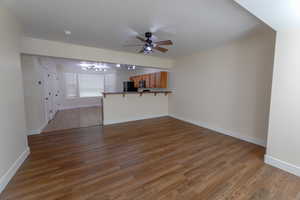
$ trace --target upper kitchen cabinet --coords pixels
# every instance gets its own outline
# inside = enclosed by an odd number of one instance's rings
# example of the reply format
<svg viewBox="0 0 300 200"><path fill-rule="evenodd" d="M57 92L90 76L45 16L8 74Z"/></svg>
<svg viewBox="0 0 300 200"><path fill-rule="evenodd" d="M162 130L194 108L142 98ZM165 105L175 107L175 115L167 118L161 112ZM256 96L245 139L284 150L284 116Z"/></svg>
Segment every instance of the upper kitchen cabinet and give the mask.
<svg viewBox="0 0 300 200"><path fill-rule="evenodd" d="M168 86L168 72L159 72L155 73L155 88L167 88Z"/></svg>
<svg viewBox="0 0 300 200"><path fill-rule="evenodd" d="M134 82L134 86L135 88L139 88L139 81L143 79L142 78L141 76L132 76L131 78L130 76L130 81L133 81Z"/></svg>
<svg viewBox="0 0 300 200"><path fill-rule="evenodd" d="M156 80L155 73L151 73L153 74L150 74L149 79L150 77L150 83L149 88L155 88L156 86Z"/></svg>
<svg viewBox="0 0 300 200"><path fill-rule="evenodd" d="M167 88L168 86L168 72L155 72L157 73L146 74L135 76L130 77L130 80L134 82L135 87L138 88L139 86L139 81L141 80L145 81L146 85L146 88Z"/></svg>
<svg viewBox="0 0 300 200"><path fill-rule="evenodd" d="M143 81L145 81L146 87L146 88L150 88L150 74L143 74L145 75L141 75Z"/></svg>

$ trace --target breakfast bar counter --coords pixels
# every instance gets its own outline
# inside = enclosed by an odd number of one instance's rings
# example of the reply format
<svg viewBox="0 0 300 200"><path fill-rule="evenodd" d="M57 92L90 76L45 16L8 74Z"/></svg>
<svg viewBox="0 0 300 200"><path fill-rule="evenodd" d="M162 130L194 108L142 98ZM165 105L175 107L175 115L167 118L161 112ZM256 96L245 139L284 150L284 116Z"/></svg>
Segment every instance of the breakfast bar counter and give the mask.
<svg viewBox="0 0 300 200"><path fill-rule="evenodd" d="M168 101L169 95L173 92L169 91L161 90L163 91L156 91L134 92L103 92L103 121L104 125L106 125L125 122L146 119L158 117L167 116L168 114Z"/></svg>

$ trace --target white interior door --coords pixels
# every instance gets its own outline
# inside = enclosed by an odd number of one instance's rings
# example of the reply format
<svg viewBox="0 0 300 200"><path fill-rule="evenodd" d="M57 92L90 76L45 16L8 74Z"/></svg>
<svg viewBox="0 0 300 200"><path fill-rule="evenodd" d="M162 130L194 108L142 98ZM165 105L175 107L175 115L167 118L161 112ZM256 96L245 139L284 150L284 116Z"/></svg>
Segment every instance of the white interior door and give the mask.
<svg viewBox="0 0 300 200"><path fill-rule="evenodd" d="M47 93L51 96L49 96L50 104L50 113L51 121L55 116L55 115L58 110L58 85L57 74L55 70L53 73L53 69L49 74L50 74L49 80L49 84L48 89L49 87L49 93Z"/></svg>
<svg viewBox="0 0 300 200"><path fill-rule="evenodd" d="M50 69L44 68L43 67L44 81L44 94L45 108L45 112L47 121L49 121L53 119L55 113L54 112L54 102L53 93L53 89L52 85L53 85L52 81L53 77L51 76L53 76L49 70Z"/></svg>
<svg viewBox="0 0 300 200"><path fill-rule="evenodd" d="M60 98L59 83L58 77L57 73L52 73L51 80L52 80L52 84L50 85L52 85L53 101L53 114L54 116L59 109L60 104L59 103Z"/></svg>

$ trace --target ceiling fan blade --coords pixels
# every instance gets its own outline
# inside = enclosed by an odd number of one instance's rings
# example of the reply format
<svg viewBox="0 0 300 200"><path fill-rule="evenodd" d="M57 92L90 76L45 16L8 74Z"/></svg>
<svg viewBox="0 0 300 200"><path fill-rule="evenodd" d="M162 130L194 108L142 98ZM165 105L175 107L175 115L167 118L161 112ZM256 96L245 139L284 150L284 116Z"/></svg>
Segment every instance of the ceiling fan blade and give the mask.
<svg viewBox="0 0 300 200"><path fill-rule="evenodd" d="M136 36L137 39L143 42L145 42L147 41L143 38L139 36Z"/></svg>
<svg viewBox="0 0 300 200"><path fill-rule="evenodd" d="M161 47L157 46L152 49L154 49L159 51L165 53L169 50L168 49Z"/></svg>
<svg viewBox="0 0 300 200"><path fill-rule="evenodd" d="M173 45L173 42L170 40L166 40L164 41L163 41L153 42L158 45Z"/></svg>
<svg viewBox="0 0 300 200"><path fill-rule="evenodd" d="M143 49L138 52L140 53L144 53L144 49Z"/></svg>

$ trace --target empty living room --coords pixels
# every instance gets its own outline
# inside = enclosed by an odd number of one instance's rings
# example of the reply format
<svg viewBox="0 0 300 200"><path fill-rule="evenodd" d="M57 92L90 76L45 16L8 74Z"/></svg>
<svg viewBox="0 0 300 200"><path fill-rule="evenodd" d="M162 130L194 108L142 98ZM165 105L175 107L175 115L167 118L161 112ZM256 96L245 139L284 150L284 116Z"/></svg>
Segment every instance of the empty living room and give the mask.
<svg viewBox="0 0 300 200"><path fill-rule="evenodd" d="M130 0L86 0L1 0L0 5L0 109L0 200L300 200L300 77L300 26L300 0L166 0L162 1Z"/></svg>

